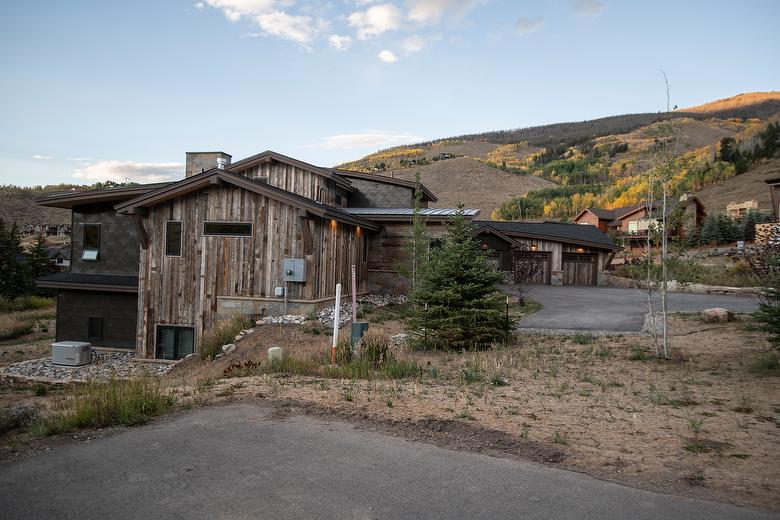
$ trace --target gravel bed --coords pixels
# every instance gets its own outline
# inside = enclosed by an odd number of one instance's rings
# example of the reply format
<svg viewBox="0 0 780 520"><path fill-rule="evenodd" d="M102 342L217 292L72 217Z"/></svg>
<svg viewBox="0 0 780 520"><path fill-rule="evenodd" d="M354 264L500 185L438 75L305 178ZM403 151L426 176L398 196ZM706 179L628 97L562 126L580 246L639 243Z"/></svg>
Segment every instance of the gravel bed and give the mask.
<svg viewBox="0 0 780 520"><path fill-rule="evenodd" d="M375 307L382 307L394 304L402 304L406 302L406 297L402 295L366 295L357 300L358 305L371 305ZM267 316L257 321L257 325L272 324L302 324L311 319L311 316L295 315L284 315L282 316ZM331 306L320 309L316 314L316 320L327 326L332 326L334 321L335 306ZM342 302L339 319L339 328L352 320L351 310L351 299Z"/></svg>
<svg viewBox="0 0 780 520"><path fill-rule="evenodd" d="M123 379L144 375L161 376L168 372L173 365L168 364L139 362L133 360L133 353L111 353L93 353L93 360L90 364L77 367L69 367L52 365L51 358L42 358L20 362L0 368L0 375L16 376L36 380L49 380L53 382L66 382L96 380L106 380L112 377Z"/></svg>

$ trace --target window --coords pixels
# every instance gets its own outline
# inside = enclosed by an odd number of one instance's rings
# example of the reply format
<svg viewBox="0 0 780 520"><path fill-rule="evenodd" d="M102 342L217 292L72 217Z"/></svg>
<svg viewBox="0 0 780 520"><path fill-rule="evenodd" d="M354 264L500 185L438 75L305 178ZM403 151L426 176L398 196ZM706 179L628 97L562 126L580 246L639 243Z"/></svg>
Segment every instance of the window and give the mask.
<svg viewBox="0 0 780 520"><path fill-rule="evenodd" d="M362 239L363 240L362 247L362 260L363 264L368 262L369 241L369 237L363 234Z"/></svg>
<svg viewBox="0 0 780 520"><path fill-rule="evenodd" d="M83 243L81 259L87 261L98 261L100 242L100 224L84 224L83 229Z"/></svg>
<svg viewBox="0 0 780 520"><path fill-rule="evenodd" d="M252 236L252 223L220 222L204 222L204 235L211 236Z"/></svg>
<svg viewBox="0 0 780 520"><path fill-rule="evenodd" d="M103 340L103 317L88 317L88 340Z"/></svg>
<svg viewBox="0 0 780 520"><path fill-rule="evenodd" d="M194 352L194 328L181 326L164 326L160 325L157 327L156 350L156 358L161 359L180 359Z"/></svg>
<svg viewBox="0 0 780 520"><path fill-rule="evenodd" d="M342 206L343 200L341 195L340 194L336 194L338 195L335 195L335 205L338 206Z"/></svg>
<svg viewBox="0 0 780 520"><path fill-rule="evenodd" d="M168 256L181 256L182 246L182 223L179 221L168 221L166 223L165 248L166 246L165 255Z"/></svg>

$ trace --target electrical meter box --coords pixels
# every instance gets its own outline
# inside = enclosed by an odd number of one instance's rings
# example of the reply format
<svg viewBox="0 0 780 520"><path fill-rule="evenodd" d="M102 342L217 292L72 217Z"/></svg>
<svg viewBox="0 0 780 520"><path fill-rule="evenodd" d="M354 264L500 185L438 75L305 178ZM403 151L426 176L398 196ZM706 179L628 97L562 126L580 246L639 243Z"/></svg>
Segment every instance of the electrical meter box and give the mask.
<svg viewBox="0 0 780 520"><path fill-rule="evenodd" d="M299 258L283 258L283 280L287 282L305 282L305 259Z"/></svg>

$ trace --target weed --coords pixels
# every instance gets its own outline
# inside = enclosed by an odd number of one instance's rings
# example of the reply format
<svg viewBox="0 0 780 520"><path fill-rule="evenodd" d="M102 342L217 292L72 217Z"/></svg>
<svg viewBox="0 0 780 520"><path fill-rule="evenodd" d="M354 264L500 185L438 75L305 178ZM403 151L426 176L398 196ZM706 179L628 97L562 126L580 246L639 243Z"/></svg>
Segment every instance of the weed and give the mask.
<svg viewBox="0 0 780 520"><path fill-rule="evenodd" d="M530 425L524 423L521 430L520 437L525 440L528 440L528 438L530 430Z"/></svg>
<svg viewBox="0 0 780 520"><path fill-rule="evenodd" d="M590 333L577 333L572 338L575 343L582 345L587 345L591 344L595 342L595 337Z"/></svg>
<svg viewBox="0 0 780 520"><path fill-rule="evenodd" d="M705 419L701 417L696 418L692 417L688 417L687 421L689 429L692 431L697 438L701 430L701 427Z"/></svg>
<svg viewBox="0 0 780 520"><path fill-rule="evenodd" d="M460 377L464 383L469 384L480 382L484 381L484 375L482 370L478 363L474 362L470 362L460 369Z"/></svg>
<svg viewBox="0 0 780 520"><path fill-rule="evenodd" d="M361 339L359 347L359 351L360 359L369 363L375 368L379 367L390 360L390 346L391 340L387 334L372 330L368 330Z"/></svg>
<svg viewBox="0 0 780 520"><path fill-rule="evenodd" d="M506 407L506 410L509 415L513 415L515 416L520 414L520 410L519 407L515 406L510 406Z"/></svg>
<svg viewBox="0 0 780 520"><path fill-rule="evenodd" d="M553 436L553 443L561 445L566 445L568 441L567 441L566 437L562 435L557 431L556 431Z"/></svg>
<svg viewBox="0 0 780 520"><path fill-rule="evenodd" d="M48 386L43 384L35 384L33 387L33 391L36 396L44 396L48 394L49 390Z"/></svg>
<svg viewBox="0 0 780 520"><path fill-rule="evenodd" d="M216 382L216 378L203 378L196 381L196 388L199 393L204 393L214 386Z"/></svg>
<svg viewBox="0 0 780 520"><path fill-rule="evenodd" d="M700 454L698 453L706 453L710 451L703 442L697 440L692 443L687 444L684 448L688 452Z"/></svg>
<svg viewBox="0 0 780 520"><path fill-rule="evenodd" d="M738 406L734 408L735 412L749 414L753 412L752 402L752 398L749 393L741 393L738 400Z"/></svg>
<svg viewBox="0 0 780 520"><path fill-rule="evenodd" d="M341 396L343 400L350 402L354 401L356 395L356 391L353 384L351 382L350 385L346 387L341 389Z"/></svg>
<svg viewBox="0 0 780 520"><path fill-rule="evenodd" d="M392 408L393 407L393 403L392 399L387 399L386 402L386 404L388 408Z"/></svg>
<svg viewBox="0 0 780 520"><path fill-rule="evenodd" d="M20 406L13 408L0 410L0 435L12 430L25 428L34 423L40 420L38 411L35 407L29 406Z"/></svg>
<svg viewBox="0 0 780 520"><path fill-rule="evenodd" d="M456 417L462 419L475 420L475 419L471 414L468 408L463 408L457 415Z"/></svg>
<svg viewBox="0 0 780 520"><path fill-rule="evenodd" d="M251 326L251 322L246 315L236 314L228 319L219 321L210 329L201 335L199 345L199 351L201 359L211 359L221 352L221 347L226 344L231 343L241 330L247 329Z"/></svg>
<svg viewBox="0 0 780 520"><path fill-rule="evenodd" d="M650 359L650 358L646 353L644 349L640 347L634 347L629 355L626 359L633 361L646 361Z"/></svg>
<svg viewBox="0 0 780 520"><path fill-rule="evenodd" d="M780 358L775 352L768 352L757 355L748 365L749 372L761 375L780 375Z"/></svg>
<svg viewBox="0 0 780 520"><path fill-rule="evenodd" d="M509 386L509 384L503 376L499 374L494 374L490 380L490 384L495 387L498 387Z"/></svg>
<svg viewBox="0 0 780 520"><path fill-rule="evenodd" d="M14 312L31 310L52 309L55 304L54 299L36 296L21 296L10 300L4 297L0 297L0 312Z"/></svg>

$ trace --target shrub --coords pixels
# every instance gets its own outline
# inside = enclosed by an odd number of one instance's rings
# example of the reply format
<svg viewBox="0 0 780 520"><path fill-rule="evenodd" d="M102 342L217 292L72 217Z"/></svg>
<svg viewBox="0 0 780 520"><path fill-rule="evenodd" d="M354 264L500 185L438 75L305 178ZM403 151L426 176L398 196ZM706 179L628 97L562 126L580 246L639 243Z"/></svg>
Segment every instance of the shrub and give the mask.
<svg viewBox="0 0 780 520"><path fill-rule="evenodd" d="M9 312L29 310L45 309L54 307L55 303L52 298L46 298L38 296L22 296L12 299L0 297L0 312Z"/></svg>
<svg viewBox="0 0 780 520"><path fill-rule="evenodd" d="M31 333L33 329L33 323L28 321L22 321L13 315L0 315L0 339L10 339L19 337Z"/></svg>
<svg viewBox="0 0 780 520"><path fill-rule="evenodd" d="M0 435L4 434L12 430L25 428L39 419L38 410L31 406L18 406L18 407L0 410Z"/></svg>
<svg viewBox="0 0 780 520"><path fill-rule="evenodd" d="M340 365L348 364L352 361L353 355L352 343L348 340L342 340L337 343L336 350L336 363Z"/></svg>
<svg viewBox="0 0 780 520"><path fill-rule="evenodd" d="M379 367L390 360L390 346L391 340L386 334L372 330L368 330L361 339L358 352L361 360L371 364L375 368Z"/></svg>
<svg viewBox="0 0 780 520"><path fill-rule="evenodd" d="M199 354L202 359L214 358L217 354L221 353L221 347L226 344L231 343L239 332L250 327L252 322L246 315L236 314L228 319L219 321L210 329L201 335L199 345Z"/></svg>
<svg viewBox="0 0 780 520"><path fill-rule="evenodd" d="M754 315L755 320L758 322L761 329L768 334L770 342L775 349L780 349L780 288L769 286L762 293L758 311Z"/></svg>
<svg viewBox="0 0 780 520"><path fill-rule="evenodd" d="M74 395L60 402L55 413L46 419L38 430L40 433L53 434L86 427L97 428L143 424L155 416L166 412L173 404L174 398L166 393L157 380L150 378L139 378L128 380L111 379L107 382L93 382L76 389Z"/></svg>
<svg viewBox="0 0 780 520"><path fill-rule="evenodd" d="M578 344L583 345L592 344L595 340L594 336L590 333L578 333L573 336L573 341Z"/></svg>

